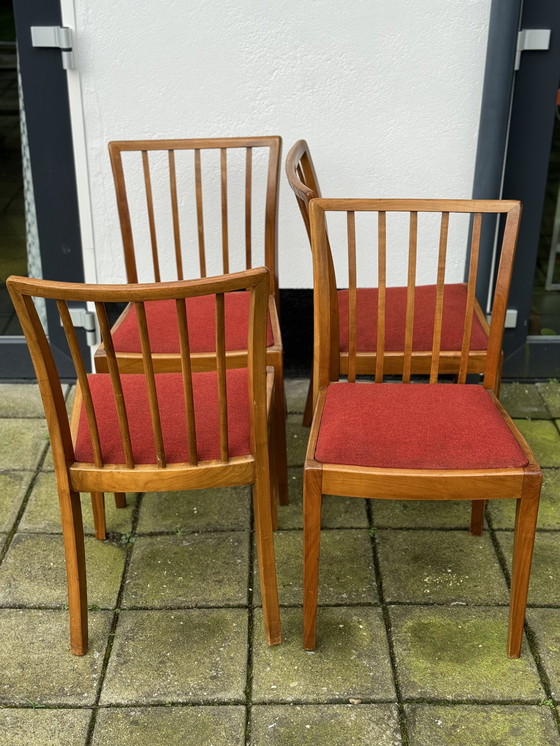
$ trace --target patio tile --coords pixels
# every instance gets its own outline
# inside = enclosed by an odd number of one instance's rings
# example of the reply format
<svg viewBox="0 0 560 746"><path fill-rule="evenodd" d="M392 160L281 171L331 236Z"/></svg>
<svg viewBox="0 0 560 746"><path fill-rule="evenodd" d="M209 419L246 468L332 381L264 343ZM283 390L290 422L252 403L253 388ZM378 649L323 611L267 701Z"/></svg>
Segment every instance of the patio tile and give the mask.
<svg viewBox="0 0 560 746"><path fill-rule="evenodd" d="M119 743L129 746L141 746L163 744L167 746L183 746L187 743L218 746L245 746L245 706L167 706L163 707L135 708L111 708L99 710L93 735L92 746L114 746Z"/></svg>
<svg viewBox="0 0 560 746"><path fill-rule="evenodd" d="M528 442L538 462L541 467L560 466L560 434L553 422L543 421L515 420L515 422L521 432Z"/></svg>
<svg viewBox="0 0 560 746"><path fill-rule="evenodd" d="M286 401L288 413L293 414L293 413L302 414L304 410L309 386L309 379L305 378L300 378L296 379L286 379L285 383Z"/></svg>
<svg viewBox="0 0 560 746"><path fill-rule="evenodd" d="M0 535L0 552L1 552L6 540L7 536L8 535L3 533L1 534Z"/></svg>
<svg viewBox="0 0 560 746"><path fill-rule="evenodd" d="M377 532L380 565L385 599L388 603L396 602L419 603L452 603L487 604L508 602L508 589L488 532L481 537L474 537L466 532L449 531L397 530L381 530Z"/></svg>
<svg viewBox="0 0 560 746"><path fill-rule="evenodd" d="M38 385L32 384L0 383L0 418L44 418L44 411ZM64 384L62 387L64 396L68 391L68 385Z"/></svg>
<svg viewBox="0 0 560 746"><path fill-rule="evenodd" d="M179 532L226 530L244 530L250 526L250 488L245 486L175 492L147 493L142 497L137 528L139 534L154 532Z"/></svg>
<svg viewBox="0 0 560 746"><path fill-rule="evenodd" d="M0 441L2 445L0 452L0 471L27 471L35 469L47 446L48 440L48 433L45 421L37 419L22 420L18 419L0 419Z"/></svg>
<svg viewBox="0 0 560 746"><path fill-rule="evenodd" d="M538 532L535 541L528 597L528 603L535 605L560 605L560 534ZM511 574L511 564L513 545L513 532L495 532L505 556Z"/></svg>
<svg viewBox="0 0 560 746"><path fill-rule="evenodd" d="M502 384L500 392L500 401L508 413L513 418L525 418L548 419L550 415L544 401L536 387L530 384L519 382Z"/></svg>
<svg viewBox="0 0 560 746"><path fill-rule="evenodd" d="M9 531L12 527L22 502L33 476L33 472L18 472L12 473L0 474L0 531Z"/></svg>
<svg viewBox="0 0 560 746"><path fill-rule="evenodd" d="M373 522L376 528L459 528L468 530L470 522L471 501L413 500L371 500Z"/></svg>
<svg viewBox="0 0 560 746"><path fill-rule="evenodd" d="M550 708L543 706L457 705L447 706L423 705L405 705L405 709L411 746L434 746L441 743L447 746L497 746L501 744L513 746L549 746L560 741L559 735Z"/></svg>
<svg viewBox="0 0 560 746"><path fill-rule="evenodd" d="M41 469L44 472L54 472L54 464L51 447L49 442L46 453L45 457L42 464Z"/></svg>
<svg viewBox="0 0 560 746"><path fill-rule="evenodd" d="M526 619L535 637L541 662L549 679L553 697L557 700L560 696L560 628L559 619L560 611L556 609L534 609L527 609Z"/></svg>
<svg viewBox="0 0 560 746"><path fill-rule="evenodd" d="M317 648L315 652L305 652L302 642L302 609L282 609L283 644L269 647L259 632L262 618L260 612L255 613L256 638L253 644L253 702L262 703L267 701L308 703L343 702L356 698L368 702L395 698L386 634L381 610L370 607L323 607L318 609Z"/></svg>
<svg viewBox="0 0 560 746"><path fill-rule="evenodd" d="M287 461L289 466L302 466L304 462L309 434L309 428L305 428L301 423L301 415L288 415L286 426L287 452Z"/></svg>
<svg viewBox="0 0 560 746"><path fill-rule="evenodd" d="M346 704L344 705L288 705L254 706L251 711L251 746L270 744L274 746L315 746L320 743L335 746L393 746L401 743L397 711L396 706L387 704Z"/></svg>
<svg viewBox="0 0 560 746"><path fill-rule="evenodd" d="M92 711L88 709L39 709L30 707L23 709L0 709L0 726L1 742L3 746L46 746L81 746L85 743Z"/></svg>
<svg viewBox="0 0 560 746"><path fill-rule="evenodd" d="M101 704L156 704L188 702L199 703L216 702L243 703L245 699L248 615L244 609L196 609L168 611L121 611L101 698Z"/></svg>
<svg viewBox="0 0 560 746"><path fill-rule="evenodd" d="M61 533L61 526L60 511L55 477L54 473L39 473L20 523L19 530L31 533L41 532L50 533ZM122 509L116 509L113 494L108 492L105 496L106 520L107 531L127 534L131 532L133 513L137 496L133 493L127 493L127 507ZM94 524L89 493L82 493L81 500L84 532L88 534L94 534Z"/></svg>
<svg viewBox="0 0 560 746"><path fill-rule="evenodd" d="M366 530L328 530L321 533L319 594L319 604L369 604L378 602L370 536ZM278 531L275 535L275 550L280 604L299 605L303 603L303 531ZM255 604L260 604L260 593L258 587L258 570L255 565L255 574L253 582Z"/></svg>
<svg viewBox="0 0 560 746"><path fill-rule="evenodd" d="M63 541L61 536L29 534L16 534L0 568L0 606L47 606L66 605L68 601ZM115 605L121 581L125 558L125 549L109 542L101 542L93 538L85 538L88 593L89 604L109 609Z"/></svg>
<svg viewBox="0 0 560 746"><path fill-rule="evenodd" d="M122 607L168 607L227 606L247 604L247 582L249 567L249 532L210 534L191 534L181 537L172 536L138 537L133 546L131 559L124 588Z"/></svg>
<svg viewBox="0 0 560 746"><path fill-rule="evenodd" d="M539 701L545 697L531 653L525 643L520 659L508 658L506 652L507 620L508 608L458 607L403 607L391 606L389 610L392 623L392 633L402 695L404 699L479 700L497 701L504 700Z"/></svg>
<svg viewBox="0 0 560 746"><path fill-rule="evenodd" d="M89 614L89 652L84 656L75 656L70 653L68 615L65 610L9 609L0 609L0 659L2 663L2 676L0 680L0 704L19 705L68 705L87 706L94 703L112 616L111 612L94 612Z"/></svg>
<svg viewBox="0 0 560 746"><path fill-rule="evenodd" d="M549 529L560 529L560 471L553 469L543 469L543 482L537 527ZM499 500L489 500L487 505L493 528L498 529L514 529L516 500L512 499L501 499Z"/></svg>
<svg viewBox="0 0 560 746"><path fill-rule="evenodd" d="M556 382L540 382L536 384L536 388L546 405L549 412L552 417L560 417L560 384Z"/></svg>

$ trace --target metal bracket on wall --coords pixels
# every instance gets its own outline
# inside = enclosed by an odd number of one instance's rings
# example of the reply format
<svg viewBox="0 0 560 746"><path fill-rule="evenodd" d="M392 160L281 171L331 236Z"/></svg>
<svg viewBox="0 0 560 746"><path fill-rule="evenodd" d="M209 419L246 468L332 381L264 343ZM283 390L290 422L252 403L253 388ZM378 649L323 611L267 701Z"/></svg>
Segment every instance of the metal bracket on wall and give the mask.
<svg viewBox="0 0 560 746"><path fill-rule="evenodd" d="M518 32L518 36L514 69L519 70L521 58L521 53L525 51L545 51L549 49L550 43L551 29L524 29Z"/></svg>
<svg viewBox="0 0 560 746"><path fill-rule="evenodd" d="M97 346L99 343L99 337L96 316L93 312L87 310L86 308L74 306L68 308L71 320L75 327L84 329L86 333L86 342L89 347Z"/></svg>
<svg viewBox="0 0 560 746"><path fill-rule="evenodd" d="M61 50L62 60L62 65L65 70L74 69L75 65L73 50L73 34L71 29L67 27L53 26L32 26L31 30L32 46L39 48L57 48Z"/></svg>

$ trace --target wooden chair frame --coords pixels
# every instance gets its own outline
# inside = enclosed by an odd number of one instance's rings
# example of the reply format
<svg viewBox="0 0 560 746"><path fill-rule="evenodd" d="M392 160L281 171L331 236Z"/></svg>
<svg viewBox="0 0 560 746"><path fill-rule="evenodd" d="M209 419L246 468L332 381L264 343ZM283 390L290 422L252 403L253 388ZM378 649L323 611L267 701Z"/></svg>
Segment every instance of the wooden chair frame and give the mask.
<svg viewBox="0 0 560 746"><path fill-rule="evenodd" d="M270 645L280 643L281 636L274 553L268 426L274 380L272 370L267 376L266 359L266 319L270 280L267 268L258 268L227 276L180 282L114 286L63 283L12 277L7 280L7 285L29 346L45 409L57 481L65 549L69 602L71 649L75 655L84 655L88 648L86 578L80 492L170 491L252 484L256 540L266 637ZM155 374L144 310L144 301L175 300L181 339L181 368L189 459L186 463L167 463L161 425ZM194 368L191 364L185 299L205 295L216 295L216 352L214 362L218 391L220 459L200 461L197 455L193 384ZM142 343L142 359L155 448L153 463L135 463L128 424L133 413L127 413L124 401L121 374L104 303L134 302L138 313ZM68 311L67 301L94 302L107 354L107 365L117 412L125 463L104 463L96 416L88 377ZM224 294L241 290L250 291L250 309L248 350L243 367L247 368L251 453L244 456L229 456L224 317ZM33 297L55 299L78 377L72 414L69 421L59 378L49 344L33 303ZM85 409L93 454L93 463L77 462L74 453L82 405Z"/></svg>
<svg viewBox="0 0 560 746"><path fill-rule="evenodd" d="M311 232L313 253L315 302L314 397L316 403L304 469L304 643L307 650L315 647L321 505L323 494L382 499L477 500L482 504L487 497L517 499L507 652L510 657L519 657L521 646L529 578L542 477L541 471L529 447L499 402L496 393L500 377L501 345L521 208L520 203L512 201L438 200L371 200L313 199L310 204ZM332 307L336 286L332 284L330 253L326 231L326 212L347 212L349 251L355 242L352 226L354 213L363 211L379 213L379 298L375 382L362 385L380 385L386 372L383 344L385 277L385 218L392 211L408 212L411 217L410 260L415 261L415 224L419 212L441 212L442 226L439 259L437 306L442 309L446 229L450 213L475 213L470 265L468 306L471 316L475 312L474 293L480 222L484 213L503 213L506 219L492 309L488 349L484 364L483 387L488 390L496 408L527 458L528 464L523 468L479 469L391 469L321 463L314 458L329 384L339 380L343 370L334 340ZM407 326L402 381L409 382L412 369L412 351L411 346L414 287L413 276L409 273ZM458 374L458 385L464 384L469 366L470 321L466 320ZM435 324L429 383L437 384L440 365L439 339L441 322ZM348 365L348 381L355 381L358 372L356 346L351 343Z"/></svg>

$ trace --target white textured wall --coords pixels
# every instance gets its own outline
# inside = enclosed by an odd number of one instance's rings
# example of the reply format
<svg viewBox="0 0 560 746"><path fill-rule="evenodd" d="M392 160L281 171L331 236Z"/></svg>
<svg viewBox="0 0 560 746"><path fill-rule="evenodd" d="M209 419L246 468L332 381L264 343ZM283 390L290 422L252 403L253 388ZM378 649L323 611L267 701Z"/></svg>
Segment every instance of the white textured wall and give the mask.
<svg viewBox="0 0 560 746"><path fill-rule="evenodd" d="M485 57L490 0L356 0L345 5L338 0L284 0L279 4L253 0L212 0L186 3L182 0L137 0L133 3L110 0L75 0L78 63L82 81L96 260L99 281L117 281L124 278L119 229L106 144L111 139L279 134L284 138L284 156L293 142L302 137L309 140L324 196L397 197L469 197L471 193ZM282 171L279 234L281 287L310 287L311 263L301 219ZM448 279L462 278L464 246L461 240L452 251Z"/></svg>

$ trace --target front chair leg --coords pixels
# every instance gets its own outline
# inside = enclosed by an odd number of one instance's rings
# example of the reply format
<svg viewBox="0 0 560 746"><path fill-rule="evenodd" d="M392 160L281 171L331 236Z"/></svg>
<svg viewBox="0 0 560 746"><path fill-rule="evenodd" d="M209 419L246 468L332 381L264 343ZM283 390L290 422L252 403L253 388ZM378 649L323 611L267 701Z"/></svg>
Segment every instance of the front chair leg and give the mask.
<svg viewBox="0 0 560 746"><path fill-rule="evenodd" d="M471 518L470 533L474 536L481 536L483 532L484 520L484 516L486 501L484 500L473 500L471 508Z"/></svg>
<svg viewBox="0 0 560 746"><path fill-rule="evenodd" d="M304 649L314 651L316 643L316 625L318 590L321 509L322 499L322 475L320 469L311 469L305 468L304 473L304 595L303 603L304 619Z"/></svg>
<svg viewBox="0 0 560 746"><path fill-rule="evenodd" d="M269 645L275 645L281 642L281 627L278 595L271 508L271 496L270 473L268 469L257 464L255 480L253 487L253 506L255 522L255 536L265 631L266 637Z"/></svg>
<svg viewBox="0 0 560 746"><path fill-rule="evenodd" d="M85 556L82 517L79 493L61 489L59 493L67 576L71 651L74 655L84 655L88 648L88 618Z"/></svg>

